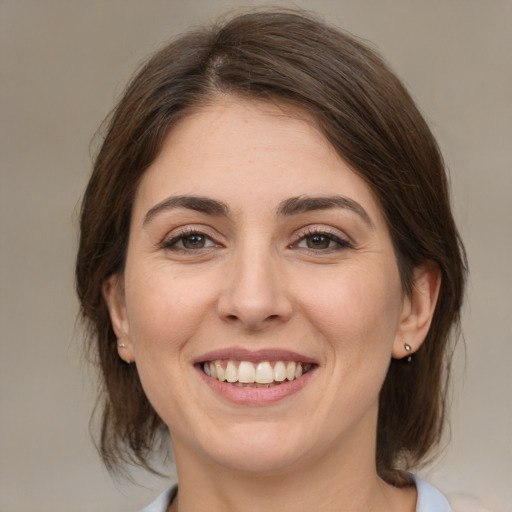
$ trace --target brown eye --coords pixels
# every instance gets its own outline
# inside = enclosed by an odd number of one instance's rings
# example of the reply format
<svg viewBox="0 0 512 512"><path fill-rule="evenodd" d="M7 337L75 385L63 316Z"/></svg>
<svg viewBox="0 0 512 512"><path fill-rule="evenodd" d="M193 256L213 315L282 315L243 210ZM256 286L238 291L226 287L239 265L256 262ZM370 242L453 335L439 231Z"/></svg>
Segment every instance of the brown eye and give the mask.
<svg viewBox="0 0 512 512"><path fill-rule="evenodd" d="M189 249L200 249L205 247L206 243L206 239L203 235L197 234L193 234L191 235L182 237L182 244L184 248Z"/></svg>
<svg viewBox="0 0 512 512"><path fill-rule="evenodd" d="M302 249L307 249L318 252L325 252L340 251L345 249L352 248L352 246L350 242L340 237L328 232L320 232L314 233L315 232L304 235L296 244L295 247Z"/></svg>
<svg viewBox="0 0 512 512"><path fill-rule="evenodd" d="M332 239L326 236L322 235L314 235L305 238L307 247L311 249L325 249L329 248L332 241Z"/></svg>
<svg viewBox="0 0 512 512"><path fill-rule="evenodd" d="M172 251L185 251L190 252L217 247L216 243L206 234L199 232L190 232L188 233L182 233L167 241L164 241L161 245L161 249Z"/></svg>

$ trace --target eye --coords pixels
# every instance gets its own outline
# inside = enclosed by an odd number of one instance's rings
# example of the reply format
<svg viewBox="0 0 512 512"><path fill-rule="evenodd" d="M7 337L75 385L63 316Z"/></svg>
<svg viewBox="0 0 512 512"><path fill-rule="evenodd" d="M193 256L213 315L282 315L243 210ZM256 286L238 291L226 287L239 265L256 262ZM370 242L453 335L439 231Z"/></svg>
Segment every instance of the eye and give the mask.
<svg viewBox="0 0 512 512"><path fill-rule="evenodd" d="M171 250L182 251L191 251L205 249L212 247L217 247L217 244L206 234L199 232L189 232L185 233L181 233L178 235L173 237L169 240L163 242L162 248Z"/></svg>
<svg viewBox="0 0 512 512"><path fill-rule="evenodd" d="M352 247L351 243L344 239L332 233L324 232L313 232L303 235L295 245L294 247L316 251L323 251L328 252L334 250L340 250Z"/></svg>
<svg viewBox="0 0 512 512"><path fill-rule="evenodd" d="M311 249L327 249L331 247L335 242L331 238L324 235L316 234L318 235L314 235L306 237L300 242L299 241L298 248L304 245Z"/></svg>
<svg viewBox="0 0 512 512"><path fill-rule="evenodd" d="M197 233L198 234L193 234L181 237L178 243L182 244L184 248L189 249L199 249L203 248L207 245L210 240L205 236L201 234Z"/></svg>

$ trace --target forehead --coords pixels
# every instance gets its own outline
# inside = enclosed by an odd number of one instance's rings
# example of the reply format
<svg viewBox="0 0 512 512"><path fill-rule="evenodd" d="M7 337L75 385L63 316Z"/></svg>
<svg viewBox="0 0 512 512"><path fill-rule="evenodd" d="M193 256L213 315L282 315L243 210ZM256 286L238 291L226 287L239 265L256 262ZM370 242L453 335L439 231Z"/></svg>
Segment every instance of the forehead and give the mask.
<svg viewBox="0 0 512 512"><path fill-rule="evenodd" d="M213 197L227 202L235 208L254 208L271 207L286 198L306 195L325 196L336 194L350 196L375 212L379 210L377 202L369 186L342 159L327 140L311 117L296 108L268 103L227 97L216 100L184 117L168 134L158 156L144 175L137 192L135 209L143 210L172 195L189 195Z"/></svg>

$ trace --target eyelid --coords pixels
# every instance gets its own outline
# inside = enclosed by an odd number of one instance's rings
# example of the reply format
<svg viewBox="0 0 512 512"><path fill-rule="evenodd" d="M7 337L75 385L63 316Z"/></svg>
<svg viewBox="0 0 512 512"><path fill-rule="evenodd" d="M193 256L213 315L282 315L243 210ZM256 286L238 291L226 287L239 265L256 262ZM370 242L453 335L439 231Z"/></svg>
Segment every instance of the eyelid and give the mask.
<svg viewBox="0 0 512 512"><path fill-rule="evenodd" d="M190 249L175 247L179 240L188 236L199 235L204 237L213 242L213 243L217 248L223 245L218 241L218 237L212 234L208 228L204 226L194 226L189 225L177 228L166 234L164 238L158 244L158 249L170 249L174 247L176 251L189 252L197 252L202 249ZM210 249L213 247L202 248L204 250Z"/></svg>
<svg viewBox="0 0 512 512"><path fill-rule="evenodd" d="M308 237L314 236L316 235L325 236L338 243L341 249L350 248L355 248L355 245L349 236L341 232L337 229L327 226L311 225L313 226L307 226L298 231L295 236L295 241L290 244L290 248L296 247L301 241ZM311 249L309 250L316 251L315 249ZM323 252L320 249L319 252ZM326 253L328 250L324 250Z"/></svg>

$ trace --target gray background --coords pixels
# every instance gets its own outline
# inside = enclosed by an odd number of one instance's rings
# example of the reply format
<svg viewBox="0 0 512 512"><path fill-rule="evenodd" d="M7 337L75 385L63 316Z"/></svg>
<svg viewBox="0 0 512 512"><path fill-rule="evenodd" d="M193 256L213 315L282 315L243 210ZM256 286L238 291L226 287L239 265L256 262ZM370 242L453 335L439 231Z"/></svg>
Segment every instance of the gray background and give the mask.
<svg viewBox="0 0 512 512"><path fill-rule="evenodd" d="M88 435L88 420L94 401L94 374L81 359L82 336L75 324L77 306L73 289L73 270L76 241L76 209L90 171L95 132L139 62L168 39L191 25L210 20L241 2L197 0L111 0L0 0L1 168L1 265L0 406L1 422L0 459L0 511L135 511L168 484L164 479L142 479L147 487L113 482L102 467ZM512 244L512 2L495 0L408 1L404 0L303 0L294 4L316 10L325 18L374 43L408 85L437 136L450 170L456 216L467 246L472 271L463 322L467 351L458 350L453 395L451 445L437 463L423 472L464 510L512 511L512 377L512 279L511 264ZM244 6L261 5L265 2L245 2Z"/></svg>

